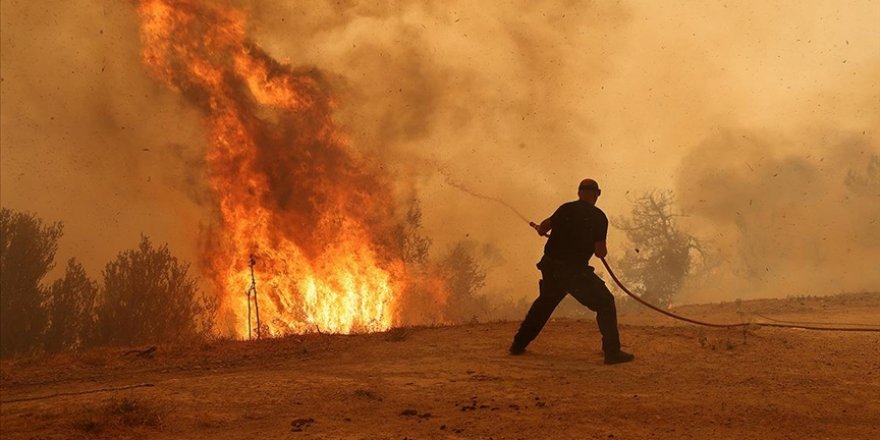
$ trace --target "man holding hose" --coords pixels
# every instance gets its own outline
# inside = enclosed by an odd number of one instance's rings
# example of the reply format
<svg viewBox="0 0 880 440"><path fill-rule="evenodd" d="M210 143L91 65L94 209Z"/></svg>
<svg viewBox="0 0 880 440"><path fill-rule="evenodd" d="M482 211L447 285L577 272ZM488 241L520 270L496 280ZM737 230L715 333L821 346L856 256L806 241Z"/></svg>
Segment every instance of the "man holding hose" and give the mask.
<svg viewBox="0 0 880 440"><path fill-rule="evenodd" d="M543 278L539 283L539 296L532 305L520 327L509 350L512 355L522 354L529 343L536 338L557 306L566 294L571 294L577 301L597 313L597 323L602 336L602 346L605 357L604 364L615 364L633 361L634 355L621 351L614 298L603 282L588 264L593 254L602 259L607 255L606 238L608 226L607 216L595 204L601 192L597 182L592 179L584 179L578 187L578 200L561 205L553 215L534 227L540 235L544 236L551 232L544 249L544 256L537 265Z"/></svg>

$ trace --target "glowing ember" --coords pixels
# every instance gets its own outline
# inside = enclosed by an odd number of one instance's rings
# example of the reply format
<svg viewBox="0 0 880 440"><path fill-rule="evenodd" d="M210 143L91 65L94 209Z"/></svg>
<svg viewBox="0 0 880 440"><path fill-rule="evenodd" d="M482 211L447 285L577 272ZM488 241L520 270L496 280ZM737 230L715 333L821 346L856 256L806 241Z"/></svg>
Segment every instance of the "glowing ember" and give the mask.
<svg viewBox="0 0 880 440"><path fill-rule="evenodd" d="M256 255L255 271L263 331L273 335L314 331L346 333L389 329L395 322L400 292L405 288L405 267L392 238L395 234L393 196L389 183L365 161L355 158L331 121L332 102L318 71L296 71L273 60L246 37L246 16L239 10L193 0L143 0L139 6L144 61L153 75L204 110L209 135L207 156L210 183L217 205L220 223L212 229L210 243L205 249L207 268L221 297L221 308L237 335L247 336L248 299L245 293L251 285L248 256Z"/></svg>

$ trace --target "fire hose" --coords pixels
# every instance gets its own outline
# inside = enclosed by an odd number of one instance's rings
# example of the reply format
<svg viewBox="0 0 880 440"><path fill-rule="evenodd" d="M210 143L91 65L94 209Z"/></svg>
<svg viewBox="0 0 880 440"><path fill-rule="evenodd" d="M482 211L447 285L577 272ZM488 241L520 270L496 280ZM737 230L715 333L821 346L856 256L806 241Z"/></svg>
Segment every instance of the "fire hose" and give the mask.
<svg viewBox="0 0 880 440"><path fill-rule="evenodd" d="M719 328L743 328L755 326L766 327L786 328L821 331L870 332L880 332L880 326L868 324L860 324L826 323L822 325L810 325L815 323L810 323L790 321L779 321L764 317L763 318L775 322L746 322L723 324L707 322L685 317L651 304L632 292L622 283L613 271L603 256L600 258L608 273L617 285L629 296L641 304L657 312L677 320L703 326ZM525 216L508 203L498 198L475 192L458 182L453 180L442 168L441 173L450 185L477 198L498 203L506 207L518 217L527 223L541 235L549 238L549 234L541 233L537 224L528 220Z"/></svg>
<svg viewBox="0 0 880 440"><path fill-rule="evenodd" d="M809 325L793 322L789 323L777 322L770 323L766 322L751 322L729 323L725 324L702 321L682 316L652 304L630 291L620 280L616 275L604 257L600 257L604 267L615 283L622 291L639 303L646 307L671 318L696 325L719 328L740 328L757 326L762 327L788 328L805 330L828 331L869 332L880 332L880 327L873 326L866 324L850 324L858 327L823 326ZM529 222L530 226L540 233L537 223ZM549 237L548 233L541 236ZM829 325L835 325L835 323L829 323Z"/></svg>

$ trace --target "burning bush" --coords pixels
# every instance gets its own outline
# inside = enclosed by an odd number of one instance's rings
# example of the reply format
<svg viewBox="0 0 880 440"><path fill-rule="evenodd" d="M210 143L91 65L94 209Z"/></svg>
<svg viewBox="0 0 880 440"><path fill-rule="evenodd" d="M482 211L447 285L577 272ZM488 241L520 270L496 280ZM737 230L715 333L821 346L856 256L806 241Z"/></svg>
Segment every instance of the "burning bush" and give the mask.
<svg viewBox="0 0 880 440"><path fill-rule="evenodd" d="M205 227L199 262L219 314L216 327L203 319L213 315L214 304L207 301L188 274L189 266L172 257L165 246L156 250L145 237L138 249L124 252L106 267L97 315L96 342L114 345L187 339L211 330L226 336L243 337L250 334L252 307L260 329L257 334L273 336L314 331L337 333L381 331L406 323L447 323L485 315L488 308L485 298L476 294L483 284L483 271L465 248L455 248L442 262L426 258L430 241L408 227L420 214L403 203L409 182L399 183L395 171L351 146L347 135L338 128L333 113L337 103L327 75L311 65L297 67L277 61L249 35L248 12L228 3L197 0L139 0L141 55L147 72L202 113L205 140L205 167L212 222ZM88 283L73 268L69 284L59 284L57 293L74 287L87 297ZM62 340L53 336L55 346L74 345L81 335ZM58 298L59 305L71 298Z"/></svg>
<svg viewBox="0 0 880 440"><path fill-rule="evenodd" d="M475 263L460 252L447 259L448 271L427 262L429 240L411 232L409 224L420 220L418 209L407 211L393 173L386 165L361 155L335 123L333 111L337 103L326 75L314 67L295 67L277 61L248 34L248 13L229 4L195 0L142 0L138 2L143 62L151 76L182 96L202 113L206 129L206 164L212 203L219 217L209 230L203 253L207 275L219 301L223 333L242 338L250 333L252 308L259 309L264 336L315 331L342 333L386 330L395 325L447 321L445 305L472 310L475 306L446 296L457 288L468 299L483 281L475 276ZM255 283L258 303L243 294Z"/></svg>
<svg viewBox="0 0 880 440"><path fill-rule="evenodd" d="M247 35L247 13L226 4L201 1L141 0L138 7L143 59L149 73L202 111L206 128L206 163L211 193L218 215L203 253L207 277L211 280L221 309L224 334L247 336L250 301L243 293L256 280L262 322L271 336L317 330L340 333L387 330L397 318L399 299L408 279L403 256L393 237L401 218L390 178L380 165L358 156L335 126L332 115L334 101L323 73L314 68L294 68L276 61ZM249 267L252 255L257 262Z"/></svg>

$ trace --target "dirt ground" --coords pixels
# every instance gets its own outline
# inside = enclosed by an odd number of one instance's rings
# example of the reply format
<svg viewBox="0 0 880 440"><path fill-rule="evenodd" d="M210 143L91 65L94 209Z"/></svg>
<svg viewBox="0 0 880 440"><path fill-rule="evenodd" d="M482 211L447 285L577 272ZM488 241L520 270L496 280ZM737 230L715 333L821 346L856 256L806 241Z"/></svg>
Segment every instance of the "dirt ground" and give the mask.
<svg viewBox="0 0 880 440"><path fill-rule="evenodd" d="M603 366L596 326L592 320L553 319L524 356L512 357L505 352L518 323L506 322L449 327L397 329L383 334L347 336L312 335L251 342L224 341L192 347L158 347L151 358L117 348L0 363L0 430L4 439L129 438L302 439L880 439L880 333L817 332L785 329L716 330L681 324L648 311L620 315L624 348L637 354L635 363ZM880 323L880 293L812 298L795 298L683 307L677 310L692 317L722 321L757 319L755 313L787 320Z"/></svg>

